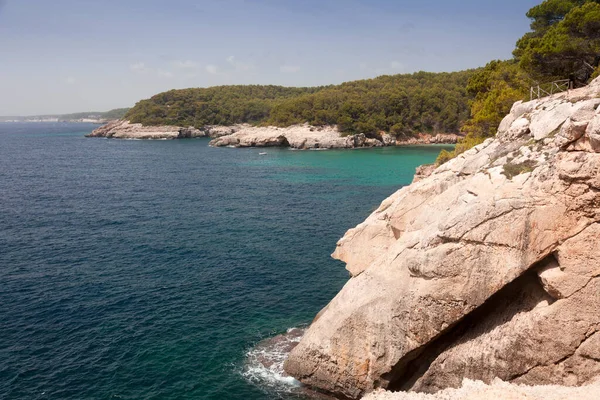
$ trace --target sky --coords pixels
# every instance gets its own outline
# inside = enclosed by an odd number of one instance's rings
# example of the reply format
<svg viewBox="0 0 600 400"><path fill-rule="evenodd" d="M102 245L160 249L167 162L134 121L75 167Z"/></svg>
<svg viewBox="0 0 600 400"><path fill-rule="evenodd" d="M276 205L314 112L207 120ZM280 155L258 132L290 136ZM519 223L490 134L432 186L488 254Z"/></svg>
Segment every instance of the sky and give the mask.
<svg viewBox="0 0 600 400"><path fill-rule="evenodd" d="M417 71L455 71L482 66L492 59L510 59L516 40L530 28L525 12L542 0L195 0L0 0L0 115L58 114L85 111L99 111L132 106L138 101L168 89L233 84L273 84L289 86L312 86L333 84L387 74L409 73Z"/></svg>

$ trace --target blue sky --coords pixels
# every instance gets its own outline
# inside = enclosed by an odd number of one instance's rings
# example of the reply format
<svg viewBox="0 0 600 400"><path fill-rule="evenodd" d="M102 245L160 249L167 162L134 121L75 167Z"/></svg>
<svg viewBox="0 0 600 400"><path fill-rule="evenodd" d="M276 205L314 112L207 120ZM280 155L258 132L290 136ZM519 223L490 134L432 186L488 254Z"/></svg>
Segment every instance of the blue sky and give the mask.
<svg viewBox="0 0 600 400"><path fill-rule="evenodd" d="M0 115L22 115L99 110L130 106L141 99L171 88L202 87L226 84L277 84L289 86L310 86L336 83L381 75L420 71L454 71L481 66L493 59L509 59L516 40L529 29L525 12L541 0L255 0L0 0L3 4L0 8Z"/></svg>

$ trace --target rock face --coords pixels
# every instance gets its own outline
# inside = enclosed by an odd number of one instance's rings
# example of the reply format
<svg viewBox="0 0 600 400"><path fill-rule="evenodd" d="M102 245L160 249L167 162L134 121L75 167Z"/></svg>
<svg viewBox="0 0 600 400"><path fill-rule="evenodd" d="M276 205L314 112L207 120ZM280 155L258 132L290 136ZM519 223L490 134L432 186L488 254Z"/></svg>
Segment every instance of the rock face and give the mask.
<svg viewBox="0 0 600 400"><path fill-rule="evenodd" d="M175 139L201 137L207 136L207 133L191 127L185 128L174 126L143 126L140 124L132 124L128 121L117 120L100 127L92 132L86 137L101 137L127 139Z"/></svg>
<svg viewBox="0 0 600 400"><path fill-rule="evenodd" d="M417 168L413 179L413 183L415 183L428 177L434 172L436 168L436 164L426 164L418 167Z"/></svg>
<svg viewBox="0 0 600 400"><path fill-rule="evenodd" d="M249 125L217 126L206 126L201 129L197 129L193 127L165 126L144 126L141 124L120 120L115 120L98 128L86 137L99 137L125 139L146 139L150 140L179 139L205 137L217 138L223 136L230 135L242 129L249 127Z"/></svg>
<svg viewBox="0 0 600 400"><path fill-rule="evenodd" d="M395 145L395 140L390 135L386 135L382 138L383 142L372 138L368 138L363 134L344 136L334 126L316 127L305 124L283 128L273 127L256 127L246 126L232 134L220 137L211 141L210 146L223 147L223 146L236 147L288 147L296 149L322 149L345 148L380 147L387 145Z"/></svg>
<svg viewBox="0 0 600 400"><path fill-rule="evenodd" d="M459 136L451 134L423 135L398 142L394 136L382 132L380 140L366 137L365 134L342 136L335 126L314 127L307 124L291 126L286 128L270 127L254 127L248 124L241 124L229 126L205 126L199 129L193 127L165 126L145 126L127 121L117 120L102 126L90 133L87 137L99 137L125 139L178 139L204 137L209 137L213 138L209 145L217 147L287 147L298 149L363 148L402 145L431 144L452 144L457 142Z"/></svg>
<svg viewBox="0 0 600 400"><path fill-rule="evenodd" d="M600 375L600 166L600 79L587 87L527 103L516 103L500 127L497 138L490 139L436 169L432 174L393 194L364 222L348 232L339 242L333 256L345 262L352 278L315 320L285 363L286 372L305 383L348 398L358 398L378 388L434 393L442 389L460 387L464 377L489 383L496 378L509 382L531 384L584 385Z"/></svg>

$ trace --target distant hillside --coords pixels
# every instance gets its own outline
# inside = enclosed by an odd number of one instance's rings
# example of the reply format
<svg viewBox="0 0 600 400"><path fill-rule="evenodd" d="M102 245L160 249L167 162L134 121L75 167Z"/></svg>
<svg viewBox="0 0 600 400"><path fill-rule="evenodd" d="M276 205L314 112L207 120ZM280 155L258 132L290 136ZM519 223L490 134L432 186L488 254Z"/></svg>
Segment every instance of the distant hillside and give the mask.
<svg viewBox="0 0 600 400"><path fill-rule="evenodd" d="M140 101L126 114L125 119L146 125L172 125L201 127L207 125L230 125L239 123L266 124L285 126L307 122L316 125L337 124L343 132L375 134L379 131L385 131L400 135L409 135L421 132L458 132L462 123L469 117L469 102L472 98L466 91L467 82L475 70L451 73L431 73L421 72L413 74L387 76L322 87L308 88L290 88L278 86L227 86L174 90L158 94L147 100Z"/></svg>
<svg viewBox="0 0 600 400"><path fill-rule="evenodd" d="M131 108L118 108L120 109L115 109L105 112L87 112L68 114L58 116L62 120L75 120L91 118L111 120L123 118L130 109Z"/></svg>
<svg viewBox="0 0 600 400"><path fill-rule="evenodd" d="M128 108L122 108L118 109L114 109L106 112L84 112L68 114L21 116L12 116L0 117L0 122L12 121L21 122L39 122L50 121L73 122L86 122L86 121L102 123L111 120L119 119L123 118L130 109Z"/></svg>
<svg viewBox="0 0 600 400"><path fill-rule="evenodd" d="M284 126L305 122L315 125L337 124L342 132L374 134L379 131L384 131L399 135L412 135L418 133L458 133L461 125L470 115L469 101L473 98L467 93L466 86L474 71L464 71L452 73L433 73L421 72L405 75L383 76L377 78L350 82L327 88L316 93L299 97L277 104L271 112L268 122L275 125Z"/></svg>
<svg viewBox="0 0 600 400"><path fill-rule="evenodd" d="M230 125L240 123L258 123L264 121L269 117L271 109L276 105L288 99L317 92L324 88L292 88L269 85L265 86L257 85L250 85L244 86L221 86L206 88L197 88L173 90L158 94L149 99L138 102L127 114L125 118L135 123L142 123L146 125L173 125L201 127L207 125Z"/></svg>

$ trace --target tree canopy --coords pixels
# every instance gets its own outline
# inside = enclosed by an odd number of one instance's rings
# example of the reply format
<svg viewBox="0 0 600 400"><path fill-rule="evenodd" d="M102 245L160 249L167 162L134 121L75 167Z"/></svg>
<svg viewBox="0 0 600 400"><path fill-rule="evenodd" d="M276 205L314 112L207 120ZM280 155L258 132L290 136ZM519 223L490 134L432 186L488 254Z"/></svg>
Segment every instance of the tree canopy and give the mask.
<svg viewBox="0 0 600 400"><path fill-rule="evenodd" d="M570 77L584 83L591 77L600 60L600 0L547 0L532 9L527 14L532 20L531 26L532 31L523 36L518 42L514 54L522 69L538 80L566 79Z"/></svg>
<svg viewBox="0 0 600 400"><path fill-rule="evenodd" d="M285 126L306 122L315 125L337 124L342 132L376 135L381 131L390 132L397 135L410 135L422 132L459 132L461 124L469 117L469 101L472 97L466 90L467 83L474 70L451 73L434 73L420 72L412 74L388 76L345 83L341 85L311 88L289 88L277 86L226 86L177 90L168 91L139 102L124 117L130 120L148 125L173 125L201 127L207 125L229 125L239 123L266 124Z"/></svg>
<svg viewBox="0 0 600 400"><path fill-rule="evenodd" d="M461 124L469 117L469 94L466 90L466 85L473 71L451 73L433 73L421 72L405 75L383 76L373 79L350 82L328 88L309 95L302 96L277 104L272 110L268 123L283 126L305 122L315 125L336 124L342 132L355 133L376 134L381 131L389 132L398 136L408 136L422 132L459 132Z"/></svg>
<svg viewBox="0 0 600 400"><path fill-rule="evenodd" d="M287 99L319 91L324 87L310 88L291 88L269 85L239 85L235 86L221 86L206 88L196 88L176 90L172 90L158 94L149 99L140 101L124 117L135 123L142 123L146 125L172 125L201 127L207 125L230 125L240 123L259 123L269 117L272 107L277 103Z"/></svg>
<svg viewBox="0 0 600 400"><path fill-rule="evenodd" d="M462 131L468 135L485 138L494 136L501 121L510 110L515 101L523 99L532 83L526 74L515 61L501 61L497 60L489 63L475 74L469 81L467 89L475 98L471 105L471 118L462 126Z"/></svg>

